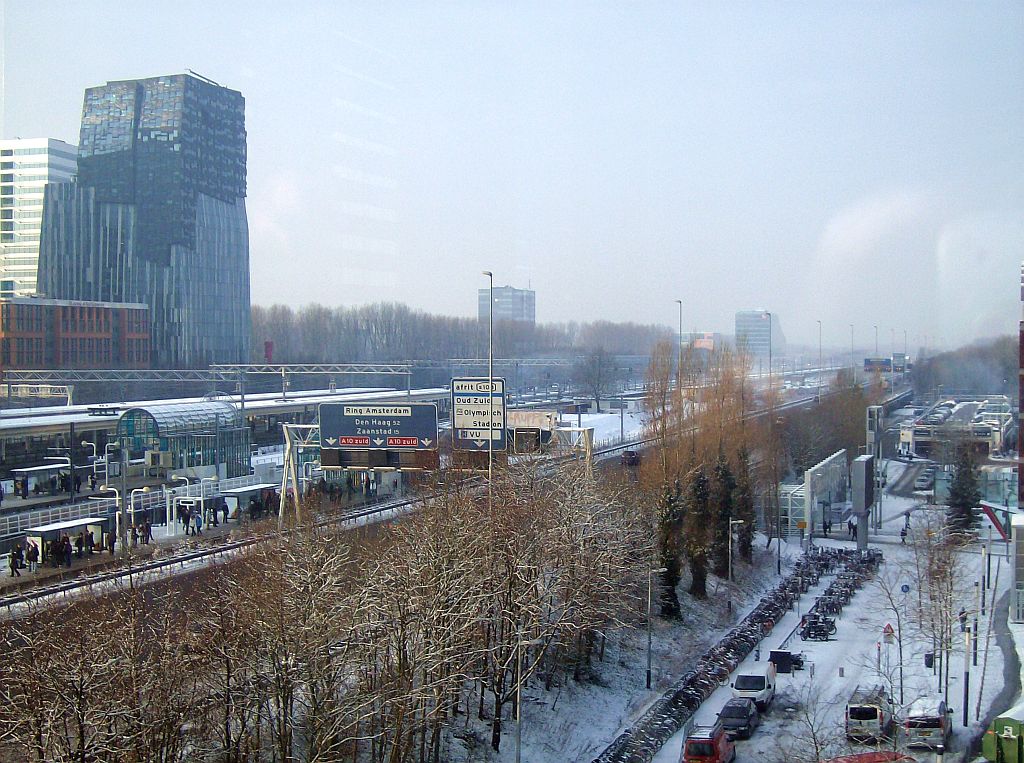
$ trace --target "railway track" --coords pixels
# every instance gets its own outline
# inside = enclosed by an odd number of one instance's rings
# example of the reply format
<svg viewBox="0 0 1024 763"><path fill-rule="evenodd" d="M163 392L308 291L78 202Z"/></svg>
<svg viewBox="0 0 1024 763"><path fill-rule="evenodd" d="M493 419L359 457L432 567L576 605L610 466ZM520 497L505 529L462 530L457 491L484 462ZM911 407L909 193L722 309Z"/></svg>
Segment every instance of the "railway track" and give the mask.
<svg viewBox="0 0 1024 763"><path fill-rule="evenodd" d="M125 582L141 584L159 575L174 574L175 567L181 572L239 553L252 546L277 539L293 530L283 529L213 544L208 547L180 552L160 559L134 564L123 564L119 567L5 595L0 597L0 609L12 616L16 614L16 608L50 599L57 601L114 587ZM382 502L318 520L317 526L341 525L361 520L371 520L389 513L405 513L431 495ZM626 450L644 449L654 444L658 438L647 437L625 442L593 451L595 461L606 460ZM773 409L764 409L748 413L746 418L751 419L808 405L817 401L814 395L777 406ZM552 465L569 460L572 456L563 456L552 459ZM481 482L480 476L468 479L470 485Z"/></svg>

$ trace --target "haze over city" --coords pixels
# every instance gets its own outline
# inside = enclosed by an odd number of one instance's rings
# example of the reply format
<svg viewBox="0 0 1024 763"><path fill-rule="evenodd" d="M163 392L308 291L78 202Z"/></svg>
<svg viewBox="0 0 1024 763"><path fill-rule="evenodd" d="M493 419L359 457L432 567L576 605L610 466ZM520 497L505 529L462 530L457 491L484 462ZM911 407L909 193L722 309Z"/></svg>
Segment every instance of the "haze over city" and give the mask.
<svg viewBox="0 0 1024 763"><path fill-rule="evenodd" d="M858 345L872 344L871 323L908 334L912 351L926 334L948 346L1013 331L1017 313L1016 273L1024 246L1024 94L1024 8L1018 3L692 3L688 4L306 3L286 10L272 3L78 4L8 0L2 4L3 136L50 136L77 143L85 87L191 69L245 95L248 138L248 191L253 303L346 305L395 300L438 314L474 315L481 270L493 270L496 283L536 289L538 321L609 320L676 325L676 299L683 300L685 328L731 332L735 310L762 306L779 313L790 341L815 343L820 319L826 345L849 346L849 323L858 326Z"/></svg>

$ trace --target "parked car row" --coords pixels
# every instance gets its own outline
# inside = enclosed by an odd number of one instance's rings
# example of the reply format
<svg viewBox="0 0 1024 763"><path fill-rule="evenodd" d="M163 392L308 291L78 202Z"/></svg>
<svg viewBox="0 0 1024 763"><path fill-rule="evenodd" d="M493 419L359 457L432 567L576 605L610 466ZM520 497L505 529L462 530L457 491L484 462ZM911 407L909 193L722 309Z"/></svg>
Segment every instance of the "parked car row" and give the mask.
<svg viewBox="0 0 1024 763"><path fill-rule="evenodd" d="M775 696L777 676L776 655L785 655L788 666L784 670L803 667L803 655L773 651L771 660L736 675L731 684L733 697L723 707L713 725L695 727L685 741L680 763L728 763L736 758L735 739L749 739L760 724L762 714L768 711ZM843 565L829 590L836 586L856 590L876 571L883 555L875 549L864 551L825 549L816 554L782 585L775 590L775 597L786 601L787 607L825 572L830 571L841 561ZM827 637L836 632L834 621L816 611L817 602L801 623L801 634L818 629Z"/></svg>
<svg viewBox="0 0 1024 763"><path fill-rule="evenodd" d="M918 475L915 480L914 485L914 490L930 490L934 486L936 469L935 465L929 464Z"/></svg>
<svg viewBox="0 0 1024 763"><path fill-rule="evenodd" d="M793 605L802 591L839 565L856 558L858 552L845 549L826 549L815 547L802 556L789 576L758 603L754 610L703 655L692 670L688 672L641 717L634 728L626 730L596 759L595 763L634 763L651 760L656 752L691 718L703 702L718 688L728 682L730 674ZM723 761L729 758L713 757L709 759Z"/></svg>

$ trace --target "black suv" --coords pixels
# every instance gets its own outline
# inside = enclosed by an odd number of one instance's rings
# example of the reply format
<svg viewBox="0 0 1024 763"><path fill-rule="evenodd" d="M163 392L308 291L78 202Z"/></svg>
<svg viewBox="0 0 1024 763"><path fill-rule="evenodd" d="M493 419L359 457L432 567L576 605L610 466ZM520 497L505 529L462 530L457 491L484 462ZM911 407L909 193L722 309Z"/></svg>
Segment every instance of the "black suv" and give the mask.
<svg viewBox="0 0 1024 763"><path fill-rule="evenodd" d="M637 466L640 462L640 456L638 452L633 450L624 450L621 455L621 464L628 466Z"/></svg>
<svg viewBox="0 0 1024 763"><path fill-rule="evenodd" d="M745 739L750 737L755 729L760 723L760 715L754 702L748 698L733 698L728 701L719 714L720 722L730 737L741 738Z"/></svg>

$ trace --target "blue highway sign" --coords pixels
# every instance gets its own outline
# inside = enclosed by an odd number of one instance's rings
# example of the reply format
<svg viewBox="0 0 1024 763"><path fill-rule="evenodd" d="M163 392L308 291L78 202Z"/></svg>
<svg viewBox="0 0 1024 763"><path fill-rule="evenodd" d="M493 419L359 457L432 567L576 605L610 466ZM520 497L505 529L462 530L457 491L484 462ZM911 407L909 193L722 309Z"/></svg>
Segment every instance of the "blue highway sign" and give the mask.
<svg viewBox="0 0 1024 763"><path fill-rule="evenodd" d="M437 424L437 406L431 403L381 404L352 402L354 403L324 403L319 406L321 448L362 449L436 450L438 437Z"/></svg>

